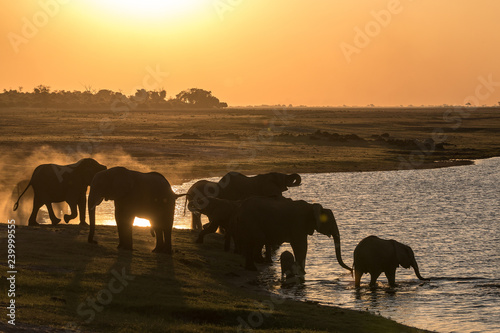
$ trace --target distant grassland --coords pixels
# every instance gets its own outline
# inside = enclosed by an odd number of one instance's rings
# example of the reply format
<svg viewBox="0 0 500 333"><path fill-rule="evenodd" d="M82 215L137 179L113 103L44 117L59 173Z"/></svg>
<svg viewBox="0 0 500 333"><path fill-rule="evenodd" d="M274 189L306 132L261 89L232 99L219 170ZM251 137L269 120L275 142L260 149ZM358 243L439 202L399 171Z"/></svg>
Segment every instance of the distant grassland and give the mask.
<svg viewBox="0 0 500 333"><path fill-rule="evenodd" d="M289 172L320 172L386 170L404 168L425 168L467 163L459 160L500 156L500 108L491 107L475 109L431 108L290 109L286 108L264 109L159 110L88 110L0 109L2 129L0 133L0 150L4 153L2 182L9 185L22 175L27 178L37 163L62 160L71 162L80 157L91 154L110 166L120 164L138 169L160 171L173 183L197 177L219 176L233 170L249 174L274 171ZM429 138L440 146L429 146ZM417 138L417 145L407 143ZM323 133L312 137L317 130ZM353 134L362 140L353 140Z"/></svg>

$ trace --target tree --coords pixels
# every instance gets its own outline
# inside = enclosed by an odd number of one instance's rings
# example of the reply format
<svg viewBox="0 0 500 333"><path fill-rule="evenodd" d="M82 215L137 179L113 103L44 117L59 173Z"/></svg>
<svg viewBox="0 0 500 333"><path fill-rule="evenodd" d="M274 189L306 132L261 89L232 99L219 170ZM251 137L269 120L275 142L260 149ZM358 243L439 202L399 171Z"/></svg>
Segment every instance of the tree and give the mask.
<svg viewBox="0 0 500 333"><path fill-rule="evenodd" d="M207 108L212 108L217 107L215 108L224 107L228 105L225 103L221 103L218 98L217 98L211 94L211 91L207 91L202 89L196 88L190 88L192 89L185 90L176 95L176 99L184 103L194 107Z"/></svg>

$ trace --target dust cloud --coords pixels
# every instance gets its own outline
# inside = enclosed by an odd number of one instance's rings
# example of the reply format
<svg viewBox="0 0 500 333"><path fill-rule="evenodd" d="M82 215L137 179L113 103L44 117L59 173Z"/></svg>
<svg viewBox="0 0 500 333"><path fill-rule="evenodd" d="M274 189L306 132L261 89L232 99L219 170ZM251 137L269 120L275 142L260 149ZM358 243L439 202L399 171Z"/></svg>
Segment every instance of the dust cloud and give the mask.
<svg viewBox="0 0 500 333"><path fill-rule="evenodd" d="M19 202L19 206L17 210L13 212L13 207L19 196L25 189L35 168L42 164L54 164L65 165L72 164L83 158L90 157L109 168L116 166L123 166L133 170L144 172L151 171L149 167L140 162L125 151L120 147L91 155L78 154L76 153L70 154L50 146L44 145L23 156L17 153L6 151L1 152L2 159L0 161L0 223L6 223L12 219L16 219L16 225L26 225L32 209L33 191L31 187L28 189ZM69 208L65 203L60 205L53 205L55 213L59 218L65 213L69 212ZM39 210L38 220L40 221L47 216L45 205Z"/></svg>

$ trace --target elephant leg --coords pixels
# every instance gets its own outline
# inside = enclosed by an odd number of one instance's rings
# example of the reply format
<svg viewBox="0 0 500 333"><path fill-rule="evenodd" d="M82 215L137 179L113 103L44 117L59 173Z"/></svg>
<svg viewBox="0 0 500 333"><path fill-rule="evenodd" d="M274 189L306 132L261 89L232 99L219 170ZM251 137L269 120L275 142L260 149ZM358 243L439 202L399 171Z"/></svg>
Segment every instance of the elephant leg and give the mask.
<svg viewBox="0 0 500 333"><path fill-rule="evenodd" d="M165 245L164 242L164 233L162 229L158 228L154 228L156 239L156 243L155 247L152 251L152 252L157 253L162 252L163 249Z"/></svg>
<svg viewBox="0 0 500 333"><path fill-rule="evenodd" d="M255 265L254 258L257 245L254 239L250 238L249 239L245 239L243 246L245 257L245 269L253 271L257 271L257 267Z"/></svg>
<svg viewBox="0 0 500 333"><path fill-rule="evenodd" d="M215 223L211 223L210 221L200 233L196 241L196 243L203 243L204 236L207 234L216 232L218 228L218 225Z"/></svg>
<svg viewBox="0 0 500 333"><path fill-rule="evenodd" d="M396 270L394 269L395 270L386 271L385 274L387 278L388 282L391 288L396 286L395 280Z"/></svg>
<svg viewBox="0 0 500 333"><path fill-rule="evenodd" d="M355 268L355 287L358 288L360 287L361 276L362 278L363 272L360 270L356 270Z"/></svg>
<svg viewBox="0 0 500 333"><path fill-rule="evenodd" d="M52 225L56 225L62 220L58 218L57 217L53 210L52 204L50 203L46 203L45 205L47 209Z"/></svg>
<svg viewBox="0 0 500 333"><path fill-rule="evenodd" d="M228 231L227 230L225 234L224 251L226 252L230 251L231 245L231 240L232 236L230 232Z"/></svg>
<svg viewBox="0 0 500 333"><path fill-rule="evenodd" d="M77 204L74 202L69 202L70 210L70 214L65 214L64 217L64 221L67 223L69 223L69 221L77 217Z"/></svg>
<svg viewBox="0 0 500 333"><path fill-rule="evenodd" d="M37 215L40 208L43 205L40 201L35 193L33 201L33 207L32 212L29 218L28 223L29 226L38 226L39 224L36 220Z"/></svg>
<svg viewBox="0 0 500 333"><path fill-rule="evenodd" d="M301 268L302 274L305 274L305 264L308 245L307 244L307 234L306 236L298 240L291 242L291 244L294 254L296 261L299 265Z"/></svg>
<svg viewBox="0 0 500 333"><path fill-rule="evenodd" d="M118 206L115 202L115 217L117 225L119 237L119 243L118 248L121 249L132 250L132 228L134 216L126 212L122 212L117 206Z"/></svg>
<svg viewBox="0 0 500 333"><path fill-rule="evenodd" d="M201 214L192 212L192 227L191 225L192 230L202 230L201 215Z"/></svg>
<svg viewBox="0 0 500 333"><path fill-rule="evenodd" d="M85 220L86 216L86 198L85 194L79 199L78 203L79 217L80 221L79 225L84 225L84 226L88 225Z"/></svg>
<svg viewBox="0 0 500 333"><path fill-rule="evenodd" d="M381 273L382 272L370 272L371 279L370 283L370 287L372 288L376 287L376 282Z"/></svg>
<svg viewBox="0 0 500 333"><path fill-rule="evenodd" d="M270 244L265 244L265 257L264 262L267 263L272 263L272 254L276 252L276 250L274 246Z"/></svg>
<svg viewBox="0 0 500 333"><path fill-rule="evenodd" d="M164 243L162 248L161 252L168 254L172 254L172 250L171 237L172 227L168 228L170 229L163 230Z"/></svg>

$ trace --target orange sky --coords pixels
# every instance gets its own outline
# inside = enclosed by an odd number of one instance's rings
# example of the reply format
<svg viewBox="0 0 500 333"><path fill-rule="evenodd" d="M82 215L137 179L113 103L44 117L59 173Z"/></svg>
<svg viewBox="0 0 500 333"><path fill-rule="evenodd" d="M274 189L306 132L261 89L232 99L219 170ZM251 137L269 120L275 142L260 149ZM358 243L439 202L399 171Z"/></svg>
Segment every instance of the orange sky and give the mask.
<svg viewBox="0 0 500 333"><path fill-rule="evenodd" d="M0 30L3 37L0 42L0 89L22 87L30 92L38 84L48 85L54 90L84 90L86 85L96 89L109 89L129 94L136 88L164 88L170 97L185 89L195 87L211 90L215 96L231 105L285 104L318 106L359 105L406 105L463 104L467 101L490 105L500 102L500 0L319 0L315 1L277 0L62 0L17 1L0 0L2 5Z"/></svg>

